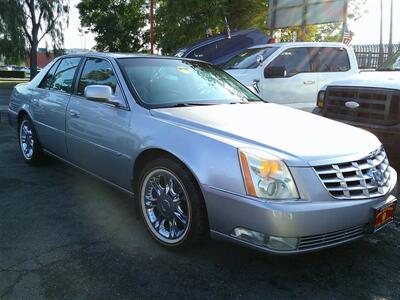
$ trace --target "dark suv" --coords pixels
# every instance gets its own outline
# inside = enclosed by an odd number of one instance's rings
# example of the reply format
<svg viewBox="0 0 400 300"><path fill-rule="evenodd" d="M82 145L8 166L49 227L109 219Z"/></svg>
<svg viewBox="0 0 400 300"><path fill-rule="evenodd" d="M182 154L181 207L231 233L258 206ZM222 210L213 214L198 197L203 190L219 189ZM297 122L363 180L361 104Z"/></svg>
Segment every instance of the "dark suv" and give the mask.
<svg viewBox="0 0 400 300"><path fill-rule="evenodd" d="M174 56L192 58L209 62L219 66L224 65L229 60L235 56L243 50L256 45L267 44L271 39L259 30L255 29L243 30L233 31L230 38L226 34L222 34L198 41L178 50Z"/></svg>
<svg viewBox="0 0 400 300"><path fill-rule="evenodd" d="M374 72L364 72L345 80L333 82L322 88L318 95L317 106L313 113L320 115L363 128L375 134L382 142L392 160L400 167L400 50L390 58Z"/></svg>

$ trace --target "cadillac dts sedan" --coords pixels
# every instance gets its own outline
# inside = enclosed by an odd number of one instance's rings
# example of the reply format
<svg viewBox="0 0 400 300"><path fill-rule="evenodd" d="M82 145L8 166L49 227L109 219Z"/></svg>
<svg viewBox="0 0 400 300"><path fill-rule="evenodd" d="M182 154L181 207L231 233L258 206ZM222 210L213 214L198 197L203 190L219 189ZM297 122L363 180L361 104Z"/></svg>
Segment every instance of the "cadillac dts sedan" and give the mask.
<svg viewBox="0 0 400 300"><path fill-rule="evenodd" d="M304 112L263 101L226 73L206 63L194 60L142 55L90 53L85 55L62 56L56 59L44 69L31 82L17 86L12 93L8 112L10 124L16 129L22 158L29 164L36 165L41 163L45 155L52 155L130 194L142 216L148 232L160 244L172 249L193 246L209 236L234 242L268 252L285 254L312 251L345 243L375 232L393 220L396 206L396 171L390 167L384 148L374 135L366 131Z"/></svg>

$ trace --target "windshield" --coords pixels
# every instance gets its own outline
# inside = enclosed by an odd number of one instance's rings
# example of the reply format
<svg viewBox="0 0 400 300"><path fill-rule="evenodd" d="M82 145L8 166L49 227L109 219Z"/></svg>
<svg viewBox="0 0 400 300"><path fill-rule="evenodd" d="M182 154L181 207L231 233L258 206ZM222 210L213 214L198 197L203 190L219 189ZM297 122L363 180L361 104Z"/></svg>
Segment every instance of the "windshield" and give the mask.
<svg viewBox="0 0 400 300"><path fill-rule="evenodd" d="M175 55L175 56L179 57L183 57L186 52L188 49L189 48L181 48L183 49L179 49Z"/></svg>
<svg viewBox="0 0 400 300"><path fill-rule="evenodd" d="M256 68L260 63L257 58L261 58L261 62L263 61L276 51L279 48L275 47L266 47L264 48L259 48L247 49L242 52L230 60L224 65L224 69L249 69Z"/></svg>
<svg viewBox="0 0 400 300"><path fill-rule="evenodd" d="M155 107L161 107L176 106L184 104L194 105L235 103L253 101L261 101L259 98L225 72L208 64L200 62L174 59L150 58L121 58L119 61L122 68L125 72L128 79L142 101L146 104Z"/></svg>
<svg viewBox="0 0 400 300"><path fill-rule="evenodd" d="M381 71L394 70L392 71L400 70L400 50L393 55L384 63L376 70Z"/></svg>

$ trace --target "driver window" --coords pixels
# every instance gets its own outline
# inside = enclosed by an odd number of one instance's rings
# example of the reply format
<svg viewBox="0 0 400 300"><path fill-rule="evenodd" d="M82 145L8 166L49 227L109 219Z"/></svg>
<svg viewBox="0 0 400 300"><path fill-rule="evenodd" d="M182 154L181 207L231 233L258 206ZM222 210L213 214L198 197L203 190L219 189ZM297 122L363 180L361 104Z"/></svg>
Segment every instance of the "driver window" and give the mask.
<svg viewBox="0 0 400 300"><path fill-rule="evenodd" d="M274 60L270 63L268 67L285 67L286 71L287 77L293 76L299 73L310 72L311 70L308 49L306 48L291 48L293 49L288 49L283 52Z"/></svg>
<svg viewBox="0 0 400 300"><path fill-rule="evenodd" d="M85 63L79 83L78 91L78 95L84 96L84 90L87 86L92 85L107 85L111 87L113 91L114 97L123 100L122 95L113 70L111 64L106 60L98 58L88 58Z"/></svg>

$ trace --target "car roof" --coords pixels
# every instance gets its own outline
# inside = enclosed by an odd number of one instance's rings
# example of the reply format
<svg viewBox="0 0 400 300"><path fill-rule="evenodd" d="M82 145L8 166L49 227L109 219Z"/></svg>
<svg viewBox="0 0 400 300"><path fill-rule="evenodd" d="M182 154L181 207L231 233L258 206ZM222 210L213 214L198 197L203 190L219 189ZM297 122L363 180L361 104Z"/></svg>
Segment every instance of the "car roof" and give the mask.
<svg viewBox="0 0 400 300"><path fill-rule="evenodd" d="M59 59L59 58L72 57L92 57L111 58L115 59L124 58L145 58L166 59L178 60L195 61L210 64L210 63L200 60L188 58L184 58L173 56L166 56L153 54L139 53L120 53L108 52L104 52L88 51L90 52L86 52L63 55L56 58Z"/></svg>
<svg viewBox="0 0 400 300"><path fill-rule="evenodd" d="M279 48L279 47L283 48L294 47L342 47L347 48L346 44L341 43L329 42L284 42L280 43L275 43L252 46L247 49L255 49L269 47L275 47Z"/></svg>

